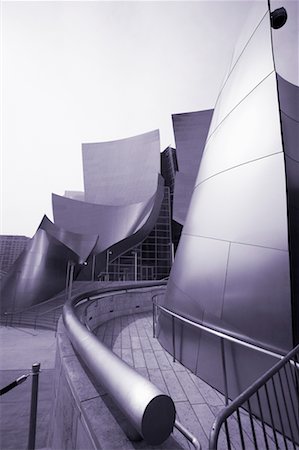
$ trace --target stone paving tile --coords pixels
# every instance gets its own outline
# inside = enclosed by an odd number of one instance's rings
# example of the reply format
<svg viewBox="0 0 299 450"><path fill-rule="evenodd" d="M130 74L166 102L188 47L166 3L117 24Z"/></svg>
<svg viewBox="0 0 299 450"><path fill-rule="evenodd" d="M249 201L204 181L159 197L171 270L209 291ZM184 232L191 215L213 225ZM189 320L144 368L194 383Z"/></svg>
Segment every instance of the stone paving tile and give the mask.
<svg viewBox="0 0 299 450"><path fill-rule="evenodd" d="M146 364L143 353L141 349L134 349L133 351L133 355L134 367L137 368L146 367Z"/></svg>
<svg viewBox="0 0 299 450"><path fill-rule="evenodd" d="M205 403L204 399L200 392L198 388L193 381L190 376L185 370L185 372L181 372L177 371L176 375L189 401L192 405L194 404L201 403Z"/></svg>
<svg viewBox="0 0 299 450"><path fill-rule="evenodd" d="M209 432L212 426L215 419L215 417L213 413L207 404L203 403L205 404L196 404L192 405L194 411L196 415L198 420L201 424L202 427L208 439L209 435Z"/></svg>
<svg viewBox="0 0 299 450"><path fill-rule="evenodd" d="M112 343L113 335L111 334L107 334L105 333L104 339L102 341L108 348L112 348Z"/></svg>
<svg viewBox="0 0 299 450"><path fill-rule="evenodd" d="M173 370L164 370L162 371L161 371L165 382L168 387L170 395L172 398L174 402L179 401L187 401L187 398Z"/></svg>
<svg viewBox="0 0 299 450"><path fill-rule="evenodd" d="M135 337L138 336L138 331L136 326L135 323L130 323L129 328L129 332L131 337Z"/></svg>
<svg viewBox="0 0 299 450"><path fill-rule="evenodd" d="M122 330L121 325L121 320L120 322L119 318L115 318L114 330L114 334L119 334L121 331Z"/></svg>
<svg viewBox="0 0 299 450"><path fill-rule="evenodd" d="M193 434L197 437L202 447L202 450L208 449L208 440L206 435L191 406L189 402L185 401L186 402L175 402L175 404L179 421Z"/></svg>
<svg viewBox="0 0 299 450"><path fill-rule="evenodd" d="M133 357L131 348L122 348L122 359L130 365L133 366Z"/></svg>
<svg viewBox="0 0 299 450"><path fill-rule="evenodd" d="M147 336L144 337L140 336L140 340L141 346L143 350L151 350L152 348L150 342L147 337Z"/></svg>
<svg viewBox="0 0 299 450"><path fill-rule="evenodd" d="M149 378L151 382L161 389L161 391L165 393L165 394L169 394L169 391L166 384L161 372L159 369L148 369L149 374Z"/></svg>
<svg viewBox="0 0 299 450"><path fill-rule="evenodd" d="M106 335L108 334L109 335L113 334L114 330L114 326L115 320L113 319L107 322L107 324L105 334Z"/></svg>
<svg viewBox="0 0 299 450"><path fill-rule="evenodd" d="M150 369L158 369L159 367L158 363L154 354L153 351L149 350L144 350L144 352L143 352L147 368Z"/></svg>
<svg viewBox="0 0 299 450"><path fill-rule="evenodd" d="M123 335L121 336L122 340L122 348L132 349L131 348L131 341L130 337L126 335Z"/></svg>
<svg viewBox="0 0 299 450"><path fill-rule="evenodd" d="M158 351L162 350L161 349L161 346L159 342L156 338L153 338L153 336L148 335L148 339L151 345L153 350Z"/></svg>
<svg viewBox="0 0 299 450"><path fill-rule="evenodd" d="M121 358L122 358L122 349L117 347L116 346L113 350L114 353Z"/></svg>
<svg viewBox="0 0 299 450"><path fill-rule="evenodd" d="M162 370L170 370L171 368L171 366L163 350L161 350L161 346L160 345L160 350L154 352L160 368Z"/></svg>
<svg viewBox="0 0 299 450"><path fill-rule="evenodd" d="M100 340L102 340L105 334L106 324L105 322L104 324L103 324L99 327L97 329L95 332L95 333Z"/></svg>
<svg viewBox="0 0 299 450"><path fill-rule="evenodd" d="M113 346L114 350L116 348L121 348L122 346L122 340L120 335L116 336L113 336Z"/></svg>
<svg viewBox="0 0 299 450"><path fill-rule="evenodd" d="M207 403L210 405L217 406L222 406L223 408L224 404L223 401L214 389L212 388L206 383L195 375L192 372L188 371L192 379Z"/></svg>
<svg viewBox="0 0 299 450"><path fill-rule="evenodd" d="M141 345L140 340L138 336L131 336L131 340L132 350L139 349L141 348Z"/></svg>
<svg viewBox="0 0 299 450"><path fill-rule="evenodd" d="M165 354L168 359L169 362L172 368L175 372L182 371L186 371L186 368L177 361L174 362L173 360L173 356L168 353L165 350Z"/></svg>
<svg viewBox="0 0 299 450"><path fill-rule="evenodd" d="M146 378L149 379L149 376L148 371L146 367L136 367L136 371Z"/></svg>

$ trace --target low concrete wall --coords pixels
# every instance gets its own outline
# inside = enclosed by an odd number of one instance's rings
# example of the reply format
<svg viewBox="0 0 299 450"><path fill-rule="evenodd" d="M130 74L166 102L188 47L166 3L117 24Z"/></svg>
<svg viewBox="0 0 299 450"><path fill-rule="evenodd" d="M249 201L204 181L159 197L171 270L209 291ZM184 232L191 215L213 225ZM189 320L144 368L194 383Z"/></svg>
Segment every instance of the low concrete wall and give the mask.
<svg viewBox="0 0 299 450"><path fill-rule="evenodd" d="M80 450L101 449L109 450L122 449L138 449L138 442L133 444L127 436L133 435L133 430L122 414L113 403L108 394L101 386L95 386L90 378L87 369L82 366L68 338L61 318L58 325L54 388L53 409L50 432L49 445L52 449L76 449ZM90 329L95 329L102 323L115 317L150 310L152 306L152 294L162 291L161 287L157 289L149 288L117 295L109 295L90 304L86 310L86 319Z"/></svg>
<svg viewBox="0 0 299 450"><path fill-rule="evenodd" d="M108 295L103 298L91 302L90 305L85 308L86 314L84 318L85 322L91 330L94 330L103 323L110 320L115 317L148 311L152 309L152 297L155 293L164 290L160 287L154 290L151 288L142 288L113 295Z"/></svg>

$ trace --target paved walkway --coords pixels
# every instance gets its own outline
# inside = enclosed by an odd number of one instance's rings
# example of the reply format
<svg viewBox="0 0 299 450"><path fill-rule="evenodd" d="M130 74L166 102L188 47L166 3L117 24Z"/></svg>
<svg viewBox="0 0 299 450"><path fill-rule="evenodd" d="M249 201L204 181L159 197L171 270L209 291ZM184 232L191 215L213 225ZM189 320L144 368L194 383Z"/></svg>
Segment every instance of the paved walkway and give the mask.
<svg viewBox="0 0 299 450"><path fill-rule="evenodd" d="M152 335L152 312L114 318L100 326L96 331L97 336L120 357L144 376L148 378L164 392L170 395L175 403L178 419L192 434L196 436L201 445L203 450L208 450L208 439L211 428L216 416L224 407L224 396L207 384L178 362L173 362L172 358ZM244 440L246 449L251 450L255 448L252 440L251 425L249 417L245 410L240 410L241 419L244 430ZM236 417L228 419L231 442L231 449L242 450ZM191 444L175 429L174 438L184 450L192 448ZM258 441L264 443L261 424L258 420L253 419L256 434ZM265 425L268 438L269 446L271 450L276 448L271 428ZM219 435L218 450L227 449L226 438L223 431ZM280 448L286 448L281 435L277 433L278 440ZM258 450L264 450L264 444L260 445ZM291 442L288 446L293 447Z"/></svg>
<svg viewBox="0 0 299 450"><path fill-rule="evenodd" d="M172 358L160 345L157 339L152 338L152 318L151 313L141 313L113 319L98 328L97 335L104 343L129 364L171 396L175 403L179 421L197 437L202 446L202 450L208 450L208 436L215 417L225 404L223 396L193 374L178 362L173 363ZM1 327L0 332L0 386L2 387L30 370L32 363L41 361L41 368L39 398L36 448L41 449L46 447L48 426L52 404L52 390L55 360L56 344L55 332L45 330L35 330L28 328L19 328ZM8 393L0 397L0 450L6 450L12 449L19 450L27 449L31 379L27 381ZM238 434L236 421L231 420L230 425L233 450L241 449L240 443L235 438ZM175 429L174 437L178 444L175 448L191 449L192 445ZM253 444L245 432L246 448L250 450L254 448ZM220 437L219 449L227 448L223 433ZM242 412L242 422L247 422L248 430L250 426L247 415ZM146 449L146 443L140 443L135 447ZM174 449L166 445L162 448ZM261 429L256 429L261 434ZM275 447L271 444L270 449Z"/></svg>
<svg viewBox="0 0 299 450"><path fill-rule="evenodd" d="M208 436L216 414L223 408L224 404L223 396L193 374L178 362L173 363L172 358L161 346L157 339L153 338L152 331L152 318L151 313L141 313L139 314L112 319L99 327L96 332L97 336L120 357L144 376L148 378L164 392L171 396L175 404L179 421L189 429L198 439L204 449L208 448ZM191 444L175 430L175 438L183 448L189 449Z"/></svg>
<svg viewBox="0 0 299 450"><path fill-rule="evenodd" d="M29 372L33 363L37 362L41 362L41 373L39 377L39 387L38 410L36 444L36 448L45 448L47 444L47 436L52 405L52 390L54 375L54 371L56 348L56 340L54 332L46 330L35 330L28 328L22 328L0 327L0 385L2 388L20 376ZM31 378L29 377L25 382L7 393L0 397L0 446L1 450L7 450L12 449L19 450L26 449L28 444L29 417L31 390Z"/></svg>

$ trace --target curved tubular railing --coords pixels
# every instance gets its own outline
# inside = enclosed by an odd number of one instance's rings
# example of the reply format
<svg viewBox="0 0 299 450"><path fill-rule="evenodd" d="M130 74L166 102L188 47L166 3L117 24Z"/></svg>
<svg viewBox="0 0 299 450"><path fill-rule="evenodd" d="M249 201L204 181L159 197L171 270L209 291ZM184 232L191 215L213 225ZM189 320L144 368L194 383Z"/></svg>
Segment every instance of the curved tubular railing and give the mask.
<svg viewBox="0 0 299 450"><path fill-rule="evenodd" d="M216 450L219 434L222 426L224 426L227 440L227 449L232 449L231 444L228 423L227 419L236 411L237 417L238 429L240 433L241 448L245 449L243 430L239 408L242 407L247 408L251 425L252 440L255 450L259 450L259 448L265 448L269 449L268 442L269 436L266 430L265 423L265 413L261 399L262 393L259 392L262 387L265 391L266 399L272 431L277 449L280 448L278 443L276 429L273 419L273 411L278 410L282 435L285 445L287 449L286 439L290 438L294 449L299 437L299 344L286 355L280 354L250 343L211 327L202 325L172 311L158 304L156 300L159 294L152 296L153 304L153 334L156 338L156 332L157 310L159 309L172 317L172 343L173 358L175 362L175 330L174 321L176 319L219 337L222 345L221 349L222 355L223 371L226 406L219 414L214 423L210 434L209 447L210 450ZM232 342L279 359L281 361L278 362L228 405L228 395L224 344L225 340ZM264 442L262 443L263 447L258 447L256 431L253 420L254 416L250 402L255 394L257 402ZM271 403L271 399L268 392L267 383L271 381L274 394L274 407ZM283 418L284 414L287 418L287 430L284 429ZM279 387L280 391L276 388L275 375L277 375L279 380ZM282 370L284 371L285 379L282 376ZM297 439L293 436L298 436Z"/></svg>
<svg viewBox="0 0 299 450"><path fill-rule="evenodd" d="M166 285L166 281L151 283L138 283L113 288L109 287L79 295L67 301L63 309L63 320L68 335L76 351L87 366L95 381L102 385L107 391L138 433L151 445L158 445L167 439L173 429L175 418L175 407L171 398L142 376L112 352L91 333L80 321L75 312L76 305L87 297L110 292L116 293L121 290L129 290Z"/></svg>
<svg viewBox="0 0 299 450"><path fill-rule="evenodd" d="M230 335L215 327L210 327L191 320L164 307L158 304L155 299L159 294L152 297L154 307L179 320L214 335L219 337L225 340L236 343L245 347L255 350L273 357L279 359L285 358L285 354L280 354L273 351L265 348L261 346L253 344L247 341L245 341L240 338L233 335ZM156 335L155 330L155 326L152 334Z"/></svg>
<svg viewBox="0 0 299 450"><path fill-rule="evenodd" d="M286 431L288 431L291 438L293 448L296 448L295 443L295 439L296 433L298 440L299 432L299 375L297 367L290 364L292 360L298 361L299 353L299 344L282 359L264 374L219 413L213 425L210 433L209 450L216 450L221 427L226 425L226 432L227 442L230 442L227 419L236 412L241 445L245 449L239 407L247 407L250 420L254 446L256 450L260 448L269 448L268 440L271 439L265 428L264 416L265 412L262 409L262 403L260 400L264 390L266 394L268 408L270 412L272 431L276 448L280 448L272 416L274 411L278 411L279 416L282 427L282 436L285 444L285 448L288 448L286 441ZM258 447L257 436L253 420L253 415L250 402L254 400L255 395L259 406L260 420L262 425L263 437L262 447ZM270 389L267 384L270 380L273 388L275 400L273 406L269 398L268 389ZM286 415L288 426L285 431L281 418ZM283 398L283 402L279 400L279 385ZM282 381L283 374L285 374L286 386L284 387ZM273 376L278 375L279 384ZM288 405L286 399L290 399Z"/></svg>

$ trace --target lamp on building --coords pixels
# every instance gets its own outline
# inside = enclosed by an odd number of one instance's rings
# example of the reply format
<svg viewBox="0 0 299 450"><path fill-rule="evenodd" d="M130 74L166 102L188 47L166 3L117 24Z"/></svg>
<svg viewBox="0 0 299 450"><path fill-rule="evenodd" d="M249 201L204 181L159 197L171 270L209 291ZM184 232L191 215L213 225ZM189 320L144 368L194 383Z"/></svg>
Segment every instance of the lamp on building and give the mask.
<svg viewBox="0 0 299 450"><path fill-rule="evenodd" d="M280 28L286 23L287 19L287 12L285 8L283 7L282 7L275 10L270 14L271 26L274 29L278 29Z"/></svg>

